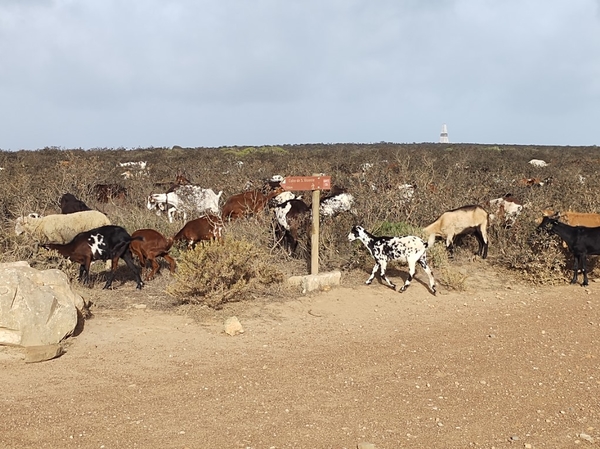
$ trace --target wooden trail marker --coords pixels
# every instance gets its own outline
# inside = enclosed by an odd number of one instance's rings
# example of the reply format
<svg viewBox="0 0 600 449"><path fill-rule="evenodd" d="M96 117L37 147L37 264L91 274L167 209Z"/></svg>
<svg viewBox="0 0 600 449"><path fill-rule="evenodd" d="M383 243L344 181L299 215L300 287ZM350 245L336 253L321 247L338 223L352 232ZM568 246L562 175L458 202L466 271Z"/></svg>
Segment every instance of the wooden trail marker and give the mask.
<svg viewBox="0 0 600 449"><path fill-rule="evenodd" d="M283 189L287 191L323 190L327 190L331 189L331 176L326 176L314 175L312 176L296 176L286 177L280 184Z"/></svg>
<svg viewBox="0 0 600 449"><path fill-rule="evenodd" d="M299 191L312 190L312 215L311 238L311 275L318 275L319 267L319 218L320 190L327 190L331 189L331 176L322 176L317 174L312 176L298 176L286 177L280 184L283 189L287 191Z"/></svg>

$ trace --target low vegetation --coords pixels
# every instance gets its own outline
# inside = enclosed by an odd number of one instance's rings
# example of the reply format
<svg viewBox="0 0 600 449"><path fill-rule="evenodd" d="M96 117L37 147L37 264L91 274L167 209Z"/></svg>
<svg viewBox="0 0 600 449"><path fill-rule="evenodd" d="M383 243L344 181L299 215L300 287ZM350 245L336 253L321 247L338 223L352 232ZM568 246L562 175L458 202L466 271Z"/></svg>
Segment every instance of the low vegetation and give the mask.
<svg viewBox="0 0 600 449"><path fill-rule="evenodd" d="M320 271L339 269L345 272L371 269L372 261L362 247L348 243L347 236L352 225L359 224L377 235L415 234L423 237L422 228L432 222L444 211L469 204L484 204L489 200L511 193L526 206L512 228L506 230L499 221L491 222L489 256L484 262L533 283L552 284L569 282L572 259L556 238L535 231L543 209L595 212L600 210L600 188L596 182L600 159L597 147L494 146L467 144L380 144L286 145L265 147L109 149L90 150L49 148L36 151L0 152L0 198L0 216L3 232L0 236L0 262L27 260L39 269L53 264L31 238L14 235L15 218L33 212L44 214L59 213L59 196L68 192L108 215L112 223L126 228L130 233L141 228L153 228L171 237L183 226L182 222L171 223L145 208L149 193L162 193L181 171L194 183L223 193L223 200L249 186L260 187L264 180L276 174L285 176L324 173L355 196L357 216L347 213L322 221L320 240ZM309 236L302 234L297 254L292 258L276 245L271 217L267 211L263 216L237 222L226 226L224 243L200 246L192 252L179 247L172 251L179 264L177 275L167 291L182 303L204 303L216 307L226 302L247 298L276 287L286 275L307 273L310 259ZM428 257L438 281L445 287L459 289L464 286L464 276L453 267L472 262L478 243L472 235L459 238L453 259L449 260L443 244L438 242L429 250ZM124 202L100 203L93 193L94 184L119 183L127 188L128 196ZM118 162L147 161L147 173L124 180ZM518 180L531 177L552 178L552 183L539 187L525 187ZM407 184L414 184L414 194L408 200L398 187ZM548 161L548 167L534 167L527 162L532 158ZM303 200L310 201L310 192L303 192ZM594 258L590 258L590 271L594 268Z"/></svg>
<svg viewBox="0 0 600 449"><path fill-rule="evenodd" d="M222 242L214 242L197 245L195 249L182 253L175 276L176 281L168 287L167 292L177 298L181 303L198 304L204 304L214 308L220 308L223 304L252 298L252 295L263 293L266 287L282 283L284 274L274 264L270 263L266 249L258 247L249 241L227 238Z"/></svg>

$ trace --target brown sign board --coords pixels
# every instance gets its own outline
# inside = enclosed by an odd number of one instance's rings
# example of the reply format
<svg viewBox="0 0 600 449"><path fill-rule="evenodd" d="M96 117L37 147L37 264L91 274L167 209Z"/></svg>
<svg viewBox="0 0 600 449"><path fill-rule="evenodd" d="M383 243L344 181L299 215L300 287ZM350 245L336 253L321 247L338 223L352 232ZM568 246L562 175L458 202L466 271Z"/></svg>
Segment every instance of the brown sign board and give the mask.
<svg viewBox="0 0 600 449"><path fill-rule="evenodd" d="M331 190L331 176L292 176L284 178L280 185L284 190L289 191L322 190Z"/></svg>

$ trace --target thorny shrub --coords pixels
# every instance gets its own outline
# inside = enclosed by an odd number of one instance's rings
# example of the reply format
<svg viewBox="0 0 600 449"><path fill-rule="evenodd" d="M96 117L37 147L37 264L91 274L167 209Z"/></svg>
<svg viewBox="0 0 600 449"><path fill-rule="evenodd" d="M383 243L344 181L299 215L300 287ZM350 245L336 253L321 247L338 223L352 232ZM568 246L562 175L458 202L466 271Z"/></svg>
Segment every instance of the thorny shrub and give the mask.
<svg viewBox="0 0 600 449"><path fill-rule="evenodd" d="M26 260L40 268L53 264L37 250L36 243L30 236L14 236L14 220L28 212L59 213L59 196L68 192L108 215L112 223L125 227L130 233L141 228L154 228L169 238L183 226L183 221L170 222L146 208L146 198L151 193L164 193L180 172L197 185L223 191L223 200L248 188L260 188L265 180L276 174L285 176L321 173L331 176L333 184L344 187L355 196L354 214L348 213L322 220L320 227L319 261L321 270L370 270L368 256L362 247L348 243L347 236L352 225L358 224L375 233L418 233L445 211L469 204L480 204L489 209L487 201L512 192L526 207L513 228L505 229L499 219L491 222L488 264L508 270L533 283L547 284L564 283L571 278L572 259L557 237L537 233L536 228L543 209L595 212L600 211L600 186L597 182L600 155L597 147L558 147L458 144L336 144L284 145L273 147L103 149L90 150L50 148L34 151L0 152L0 227L0 262ZM230 241L223 250L239 239L265 251L255 257L269 264L276 258L278 268L285 274L305 274L310 263L310 234L301 232L299 249L292 258L275 243L271 213L267 212L260 217L225 224L225 234ZM468 236L457 239L454 259L449 260L442 241L438 241L428 254L438 281L457 288L462 281L450 269L459 262L469 263L477 248L476 238ZM93 192L94 184L119 183L128 189L125 201L99 202ZM147 161L147 172L124 180L118 162ZM531 177L552 178L552 183L540 187L524 187L518 180ZM527 161L534 158L544 160L550 164L543 168L532 167ZM408 183L415 187L412 197L407 198L400 188ZM184 249L176 248L171 252L181 262L188 254ZM311 192L298 192L308 204L311 200ZM385 223L404 226L385 229ZM590 271L595 266L591 256Z"/></svg>
<svg viewBox="0 0 600 449"><path fill-rule="evenodd" d="M167 292L177 298L183 303L194 304L203 304L215 308L220 308L225 303L238 301L249 298L250 294L259 292L269 285L281 283L283 279L283 274L276 266L266 262L267 256L266 251L244 240L234 240L227 238L222 242L213 242L197 245L195 249L183 253L179 259L177 271L175 275L176 282L167 287Z"/></svg>

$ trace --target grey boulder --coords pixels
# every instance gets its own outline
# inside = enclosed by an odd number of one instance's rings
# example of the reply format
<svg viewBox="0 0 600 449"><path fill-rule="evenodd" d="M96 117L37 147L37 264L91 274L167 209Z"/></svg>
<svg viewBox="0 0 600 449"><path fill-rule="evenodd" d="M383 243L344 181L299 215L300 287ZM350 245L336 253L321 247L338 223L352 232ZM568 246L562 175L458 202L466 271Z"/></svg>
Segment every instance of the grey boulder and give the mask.
<svg viewBox="0 0 600 449"><path fill-rule="evenodd" d="M0 345L40 346L56 344L72 334L77 324L78 316L78 310L83 310L84 304L83 298L72 290L66 274L59 270L53 269L40 271L29 266L27 262L0 263Z"/></svg>

